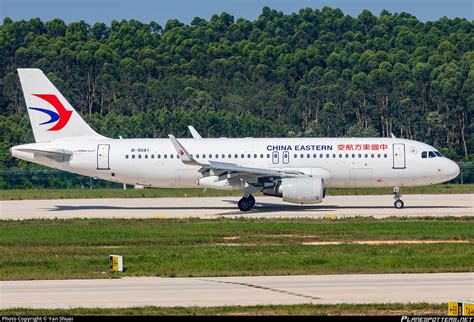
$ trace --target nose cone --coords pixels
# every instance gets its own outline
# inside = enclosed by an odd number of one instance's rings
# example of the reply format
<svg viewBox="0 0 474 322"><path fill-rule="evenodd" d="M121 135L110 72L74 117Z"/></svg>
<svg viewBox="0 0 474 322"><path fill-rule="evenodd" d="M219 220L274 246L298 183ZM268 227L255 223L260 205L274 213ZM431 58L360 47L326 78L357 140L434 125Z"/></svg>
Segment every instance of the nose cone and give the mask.
<svg viewBox="0 0 474 322"><path fill-rule="evenodd" d="M445 167L445 174L449 177L448 181L449 180L456 178L459 174L460 172L460 168L459 165L455 162L449 159Z"/></svg>

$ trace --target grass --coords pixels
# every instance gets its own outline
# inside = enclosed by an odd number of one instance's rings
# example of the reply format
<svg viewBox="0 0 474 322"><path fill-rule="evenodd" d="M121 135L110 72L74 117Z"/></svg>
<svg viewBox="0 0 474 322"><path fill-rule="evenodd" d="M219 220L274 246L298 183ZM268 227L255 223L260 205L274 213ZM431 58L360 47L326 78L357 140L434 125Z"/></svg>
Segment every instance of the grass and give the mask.
<svg viewBox="0 0 474 322"><path fill-rule="evenodd" d="M378 220L371 218L360 218L331 220L317 219L152 219L89 219L0 221L0 280L91 278L105 278L117 276L165 276L169 277L322 274L366 273L446 272L473 271L474 217L458 218L417 219L393 218ZM355 240L466 240L470 243L402 244L368 245L349 244ZM124 256L125 273L110 273L108 269L108 254L118 254ZM339 245L302 245L309 241L344 241Z"/></svg>
<svg viewBox="0 0 474 322"><path fill-rule="evenodd" d="M335 304L331 305L325 304L278 305L242 306L200 307L161 307L151 306L124 308L85 308L63 309L39 309L17 308L0 310L0 315L5 316L52 316L97 315L118 315L131 316L154 315L169 315L173 316L178 315L182 316L195 315L295 315L321 315L340 316L351 315L392 315L399 316L403 315L412 316L442 316L447 315L447 303L441 304L417 303L405 304L391 303L389 304Z"/></svg>
<svg viewBox="0 0 474 322"><path fill-rule="evenodd" d="M201 197L205 196L209 197L218 196L242 196L242 191L231 191L208 189L205 193L203 189L187 189L179 188L175 189L155 188L148 188L146 189L129 189L125 190L119 189L50 189L0 190L0 200L16 200L39 199L69 199L92 198L150 198L173 197ZM474 184L443 184L418 187L409 187L401 189L403 194L452 194L457 193L461 194L474 192ZM328 188L327 195L368 195L391 194L392 188Z"/></svg>

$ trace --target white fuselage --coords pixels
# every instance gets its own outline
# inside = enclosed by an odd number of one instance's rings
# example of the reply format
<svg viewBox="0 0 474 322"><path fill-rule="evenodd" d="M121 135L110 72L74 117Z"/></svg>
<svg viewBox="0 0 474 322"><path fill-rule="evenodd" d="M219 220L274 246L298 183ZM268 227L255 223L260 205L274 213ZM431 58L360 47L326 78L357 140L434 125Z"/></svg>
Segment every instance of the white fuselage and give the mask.
<svg viewBox="0 0 474 322"><path fill-rule="evenodd" d="M383 187L428 185L448 181L457 176L460 170L456 163L442 156L428 153L436 151L432 146L416 141L393 138L244 138L238 139L219 138L215 139L179 139L196 161L217 161L238 164L238 166L271 169L295 170L310 175L324 177L326 187ZM54 168L111 181L155 187L195 187L204 186L198 182L202 177L198 166L184 165L178 157L175 149L169 139L81 139L57 139L47 143L34 143L14 147L10 150L15 157ZM72 155L52 157L24 151L29 149L64 149L70 151ZM216 186L215 188L230 188Z"/></svg>

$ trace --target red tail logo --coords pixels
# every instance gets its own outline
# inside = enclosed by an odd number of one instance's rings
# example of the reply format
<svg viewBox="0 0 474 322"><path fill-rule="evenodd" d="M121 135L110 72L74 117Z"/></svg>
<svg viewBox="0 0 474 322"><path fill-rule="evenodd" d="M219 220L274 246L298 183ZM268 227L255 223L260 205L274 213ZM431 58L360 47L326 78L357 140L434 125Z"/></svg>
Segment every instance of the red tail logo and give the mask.
<svg viewBox="0 0 474 322"><path fill-rule="evenodd" d="M42 123L43 124L51 123L57 120L57 123L46 131L57 131L62 129L68 122L72 114L72 111L66 110L62 103L59 100L56 95L50 94L32 94L35 96L44 100L53 106L57 110L57 114L51 111L43 109L29 107L32 109L38 110L49 115L52 119L50 121Z"/></svg>

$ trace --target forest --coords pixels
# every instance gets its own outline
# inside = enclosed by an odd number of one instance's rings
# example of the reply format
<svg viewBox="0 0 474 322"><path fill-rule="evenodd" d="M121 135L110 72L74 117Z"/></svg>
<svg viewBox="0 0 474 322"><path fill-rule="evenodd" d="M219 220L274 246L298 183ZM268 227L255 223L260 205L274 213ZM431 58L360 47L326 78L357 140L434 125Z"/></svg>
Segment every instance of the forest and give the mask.
<svg viewBox="0 0 474 322"><path fill-rule="evenodd" d="M162 25L155 22L144 23L136 20L112 21L110 25L99 22L90 25L82 21L67 24L59 18L44 22L38 19L16 21L6 18L0 27L0 169L36 167L12 158L7 149L13 145L34 142L16 68L41 68L72 104L98 132L110 137L165 137L169 132L181 137L190 137L186 126L192 124L205 137L259 137L292 136L321 137L394 136L422 141L433 145L447 156L457 161L474 161L474 70L474 51L473 21L457 18L423 22L408 13L390 13L384 9L378 16L365 9L356 17L345 15L341 10L327 7L320 9L305 8L289 15L265 6L256 20L236 19L228 13L215 14L208 20L197 17L188 25L173 19Z"/></svg>

